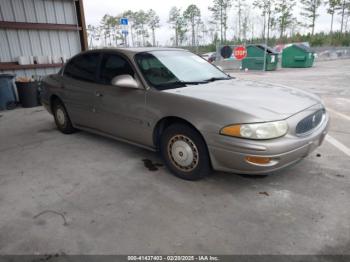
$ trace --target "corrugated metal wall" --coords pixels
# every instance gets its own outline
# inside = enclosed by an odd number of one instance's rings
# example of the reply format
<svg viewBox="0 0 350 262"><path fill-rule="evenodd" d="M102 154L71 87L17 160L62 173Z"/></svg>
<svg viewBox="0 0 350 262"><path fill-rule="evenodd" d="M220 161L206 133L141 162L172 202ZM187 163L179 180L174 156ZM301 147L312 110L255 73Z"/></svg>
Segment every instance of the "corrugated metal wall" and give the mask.
<svg viewBox="0 0 350 262"><path fill-rule="evenodd" d="M64 56L68 58L81 51L80 39L78 31L37 30L24 30L0 29L0 62L12 62L17 61L18 56L34 56L39 55ZM0 21L39 23L70 24L77 24L74 0L0 0ZM44 75L56 72L59 68L50 68L46 69L23 70L9 71L4 71L1 73L14 73L18 76Z"/></svg>

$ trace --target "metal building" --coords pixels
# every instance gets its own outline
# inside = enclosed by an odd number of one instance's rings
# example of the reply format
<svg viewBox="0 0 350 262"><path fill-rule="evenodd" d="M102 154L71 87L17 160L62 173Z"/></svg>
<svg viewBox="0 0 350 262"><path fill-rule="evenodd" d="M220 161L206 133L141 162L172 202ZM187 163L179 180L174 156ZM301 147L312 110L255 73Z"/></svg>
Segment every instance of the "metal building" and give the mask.
<svg viewBox="0 0 350 262"><path fill-rule="evenodd" d="M87 49L87 41L85 21L83 7L83 0L0 0L0 73L10 73L19 76L40 76L56 72L62 66L62 62L79 52Z"/></svg>

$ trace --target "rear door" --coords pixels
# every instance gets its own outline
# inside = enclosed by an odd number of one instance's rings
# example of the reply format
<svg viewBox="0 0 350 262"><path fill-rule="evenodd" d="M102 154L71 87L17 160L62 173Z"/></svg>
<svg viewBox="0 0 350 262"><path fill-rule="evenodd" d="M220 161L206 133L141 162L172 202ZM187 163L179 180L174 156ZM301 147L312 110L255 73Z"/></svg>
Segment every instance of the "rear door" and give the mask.
<svg viewBox="0 0 350 262"><path fill-rule="evenodd" d="M136 81L140 82L136 73L128 59L122 55L117 53L105 53L102 58L99 71L99 79L100 85L96 88L95 104L98 129L108 134L139 143L144 144L143 134L145 133L148 128L147 121L145 117L145 96L147 91L143 88L139 89L120 87L111 85L111 82L114 77L127 74L132 76Z"/></svg>
<svg viewBox="0 0 350 262"><path fill-rule="evenodd" d="M97 78L101 54L96 52L97 53L87 53L79 55L70 60L65 67L63 75L64 101L70 117L75 124L86 127L94 127L94 109L93 105L96 89L98 85Z"/></svg>

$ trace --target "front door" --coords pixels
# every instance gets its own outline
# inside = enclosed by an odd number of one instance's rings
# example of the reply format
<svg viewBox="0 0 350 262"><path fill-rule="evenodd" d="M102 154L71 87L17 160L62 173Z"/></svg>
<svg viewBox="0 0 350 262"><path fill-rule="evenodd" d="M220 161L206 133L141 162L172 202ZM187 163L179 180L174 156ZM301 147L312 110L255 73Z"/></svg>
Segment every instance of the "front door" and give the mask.
<svg viewBox="0 0 350 262"><path fill-rule="evenodd" d="M144 144L143 134L147 130L148 126L147 120L145 118L145 96L147 91L143 88L137 89L121 87L111 85L111 81L115 76L128 74L137 79L137 76L134 71L128 60L119 54L113 53L111 54L104 54L101 61L99 79L100 85L97 87L94 106L95 106L96 121L98 130L106 133L115 136L138 143Z"/></svg>

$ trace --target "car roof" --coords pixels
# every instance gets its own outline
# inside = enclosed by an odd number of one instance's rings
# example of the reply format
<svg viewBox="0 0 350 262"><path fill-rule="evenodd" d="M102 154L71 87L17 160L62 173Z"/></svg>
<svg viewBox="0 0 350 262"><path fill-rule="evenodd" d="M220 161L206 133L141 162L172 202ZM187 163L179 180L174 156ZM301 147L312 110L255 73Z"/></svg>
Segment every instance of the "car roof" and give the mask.
<svg viewBox="0 0 350 262"><path fill-rule="evenodd" d="M149 47L145 47L127 48L116 48L112 47L108 48L95 49L87 51L88 52L97 52L116 51L128 55L145 52L160 51L186 51L188 50L177 48L165 48Z"/></svg>

